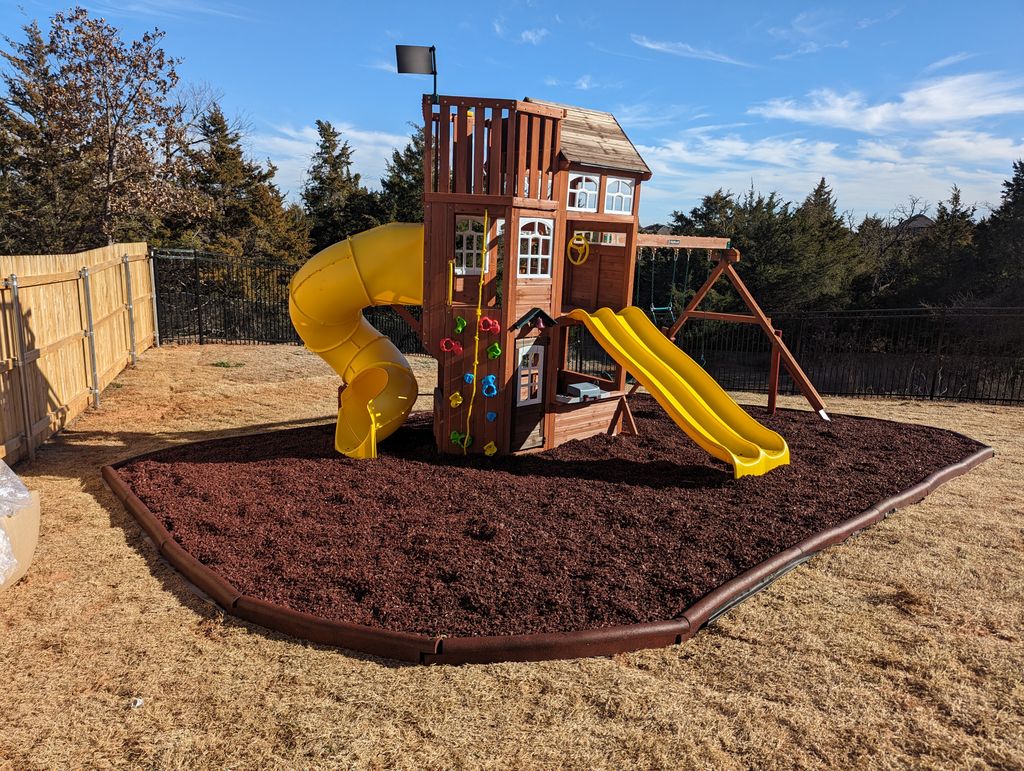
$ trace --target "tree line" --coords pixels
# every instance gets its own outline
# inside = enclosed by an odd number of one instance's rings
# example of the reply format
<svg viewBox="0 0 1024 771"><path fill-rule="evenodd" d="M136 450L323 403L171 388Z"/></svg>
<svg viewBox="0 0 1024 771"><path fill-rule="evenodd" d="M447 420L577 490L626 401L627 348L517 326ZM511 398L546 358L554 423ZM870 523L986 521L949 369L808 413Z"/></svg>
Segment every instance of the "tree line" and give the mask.
<svg viewBox="0 0 1024 771"><path fill-rule="evenodd" d="M6 38L0 75L0 254L72 252L118 241L148 241L151 245L205 250L246 257L265 263L298 263L325 246L385 221L422 221L422 130L414 130L406 147L393 152L378 190L370 189L352 168L352 149L332 123L317 120L318 140L301 193L301 203L287 201L275 182L276 167L246 155L244 125L227 118L210 89L184 86L177 72L180 61L162 49L164 34L157 29L126 41L115 27L79 8L53 15L45 32L36 21L23 26L20 38ZM917 198L886 216L867 216L855 223L840 211L834 194L824 178L799 205L785 200L777 193L715 191L688 212L677 211L665 227L678 234L729 236L743 254L742 275L765 307L773 310L830 309L932 305L1024 305L1024 161L1015 162L998 206L985 217L963 200L956 186L929 219ZM671 282L668 255L656 258L641 304L653 278L657 304L683 304L709 269L701 259ZM710 295L709 306L729 307L728 292Z"/></svg>
<svg viewBox="0 0 1024 771"><path fill-rule="evenodd" d="M1013 163L1011 178L1003 182L1000 205L980 219L976 207L963 202L960 190L954 185L947 200L939 202L932 217L918 198L912 198L886 216L868 215L857 223L839 210L834 193L823 178L799 205L785 200L777 193L763 194L752 189L740 195L720 189L705 197L689 212L676 211L667 227L675 234L729 236L742 255L741 272L746 283L767 308L779 310L828 310L930 306L1024 306L1024 160ZM683 305L700 284L674 287L674 304ZM729 306L728 291L709 296L710 305ZM707 266L695 266L697 282L708 273ZM657 275L666 276L665 255Z"/></svg>
<svg viewBox="0 0 1024 771"><path fill-rule="evenodd" d="M68 253L119 241L148 241L151 245L198 249L251 258L261 262L300 262L322 247L368 227L397 218L420 218L422 135L414 134L407 149L394 152L379 191L370 191L351 170L352 150L328 121L318 121L319 143L298 203L288 202L275 182L276 167L247 157L243 124L228 119L209 88L186 87L177 73L181 62L162 48L164 33L156 29L135 40L124 40L118 29L80 7L53 15L45 32L36 21L23 26L20 38L6 37L0 65L0 254Z"/></svg>

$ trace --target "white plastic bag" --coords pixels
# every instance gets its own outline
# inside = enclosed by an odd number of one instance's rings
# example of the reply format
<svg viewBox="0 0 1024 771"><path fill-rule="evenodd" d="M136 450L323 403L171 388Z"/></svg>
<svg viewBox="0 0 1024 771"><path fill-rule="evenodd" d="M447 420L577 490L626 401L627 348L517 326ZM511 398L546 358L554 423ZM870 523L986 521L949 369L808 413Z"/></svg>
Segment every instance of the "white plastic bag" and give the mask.
<svg viewBox="0 0 1024 771"><path fill-rule="evenodd" d="M0 518L11 517L30 501L30 493L20 479L4 462L0 461ZM4 528L0 527L0 585L16 571L18 564L13 553L13 548Z"/></svg>

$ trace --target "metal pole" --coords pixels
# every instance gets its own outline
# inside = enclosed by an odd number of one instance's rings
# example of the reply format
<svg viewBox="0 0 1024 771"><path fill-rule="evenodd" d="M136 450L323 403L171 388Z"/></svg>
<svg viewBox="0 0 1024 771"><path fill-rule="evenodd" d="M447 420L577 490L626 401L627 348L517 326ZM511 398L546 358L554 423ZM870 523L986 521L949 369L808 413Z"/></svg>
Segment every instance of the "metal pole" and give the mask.
<svg viewBox="0 0 1024 771"><path fill-rule="evenodd" d="M151 283L152 313L153 323L154 346L157 347L161 346L158 312L158 305L155 264L156 256L152 249L149 253L149 268Z"/></svg>
<svg viewBox="0 0 1024 771"><path fill-rule="evenodd" d="M133 367L137 364L136 331L135 327L133 293L131 279L131 273L129 261L129 257L127 254L122 256L122 261L124 272L125 288L127 303L129 340L131 363Z"/></svg>
<svg viewBox="0 0 1024 771"><path fill-rule="evenodd" d="M12 310L14 317L14 329L16 337L17 353L17 364L22 405L22 413L25 429L25 447L30 460L35 460L35 453L27 379L25 367L27 353L26 349L22 314L17 277L15 274L11 274L7 280L7 284L11 292Z"/></svg>
<svg viewBox="0 0 1024 771"><path fill-rule="evenodd" d="M195 283L195 293L197 316L197 321L198 341L200 345L205 344L202 314L202 297L201 274L198 255L194 250L193 254Z"/></svg>
<svg viewBox="0 0 1024 771"><path fill-rule="evenodd" d="M91 293L90 273L88 267L83 267L80 272L83 282L83 291L85 303L87 328L85 332L89 345L90 366L92 375L92 386L91 390L95 407L100 407L100 395L96 354Z"/></svg>

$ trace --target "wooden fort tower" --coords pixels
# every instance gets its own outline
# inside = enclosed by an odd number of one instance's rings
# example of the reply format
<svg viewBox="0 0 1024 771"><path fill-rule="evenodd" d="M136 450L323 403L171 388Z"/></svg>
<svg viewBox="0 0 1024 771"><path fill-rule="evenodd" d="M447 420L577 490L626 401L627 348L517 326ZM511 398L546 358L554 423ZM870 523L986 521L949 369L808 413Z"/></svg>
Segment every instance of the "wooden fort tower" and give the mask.
<svg viewBox="0 0 1024 771"><path fill-rule="evenodd" d="M424 287L421 329L424 346L438 361L438 382L434 402L434 429L438 447L445 453L506 453L550 448L572 439L617 432L630 420L624 401L625 372L615 366L605 379L572 371L569 351L583 330L563 315L574 308L620 310L630 304L636 256L637 218L641 182L650 178L650 170L611 114L536 100L506 100L441 96L436 104L424 96ZM581 256L583 238L588 243L585 262L574 264ZM483 321L476 343L478 303Z"/></svg>

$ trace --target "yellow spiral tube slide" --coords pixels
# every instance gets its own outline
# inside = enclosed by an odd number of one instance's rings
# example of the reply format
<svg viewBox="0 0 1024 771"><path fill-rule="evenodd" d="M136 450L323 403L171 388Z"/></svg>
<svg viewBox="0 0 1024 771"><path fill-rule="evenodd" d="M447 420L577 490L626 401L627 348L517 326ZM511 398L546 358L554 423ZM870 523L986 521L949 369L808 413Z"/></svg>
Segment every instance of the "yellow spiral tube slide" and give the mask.
<svg viewBox="0 0 1024 771"><path fill-rule="evenodd" d="M406 359L390 340L375 329L362 315L362 308L378 305L417 305L422 303L423 280L423 226L419 224L392 223L368 230L328 247L311 258L293 277L289 289L289 309L293 325L307 347L326 361L343 381L334 446L340 452L352 458L376 458L377 443L389 436L403 424L417 399L418 384Z"/></svg>

